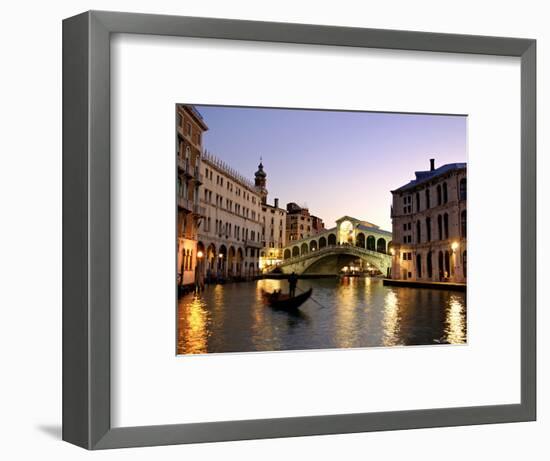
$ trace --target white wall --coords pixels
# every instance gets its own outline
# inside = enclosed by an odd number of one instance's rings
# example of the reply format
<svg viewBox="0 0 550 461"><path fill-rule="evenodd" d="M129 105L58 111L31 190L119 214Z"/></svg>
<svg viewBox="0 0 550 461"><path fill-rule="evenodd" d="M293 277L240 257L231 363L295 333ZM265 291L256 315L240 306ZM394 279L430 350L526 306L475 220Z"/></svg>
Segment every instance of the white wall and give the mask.
<svg viewBox="0 0 550 461"><path fill-rule="evenodd" d="M0 137L0 201L3 219L0 229L0 331L2 375L0 382L0 419L3 457L7 459L82 459L93 455L60 441L61 403L61 19L91 8L98 9L312 23L537 38L539 65L539 127L549 126L547 112L550 102L545 81L549 81L550 60L547 49L550 40L549 21L543 2L531 1L516 2L466 1L455 3L432 1L352 2L279 0L275 2L204 0L194 2L138 0L85 1L55 2L21 1L4 5L0 30L2 47L1 96L2 131ZM543 327L539 329L539 422L531 423L377 433L125 450L96 453L94 459L147 459L151 457L166 459L267 459L294 458L333 459L337 457L383 459L428 459L463 460L487 457L500 460L541 459L549 451L545 435L550 431L550 405L547 393L550 369L548 355L550 344ZM548 225L549 210L540 205L548 199L550 186L542 184L542 174L548 175L548 160L541 155L550 149L548 134L539 128L539 236ZM539 326L548 324L550 317L546 308L550 301L547 293L539 289ZM548 254L547 242L539 238L539 278L541 282L550 274L542 262Z"/></svg>

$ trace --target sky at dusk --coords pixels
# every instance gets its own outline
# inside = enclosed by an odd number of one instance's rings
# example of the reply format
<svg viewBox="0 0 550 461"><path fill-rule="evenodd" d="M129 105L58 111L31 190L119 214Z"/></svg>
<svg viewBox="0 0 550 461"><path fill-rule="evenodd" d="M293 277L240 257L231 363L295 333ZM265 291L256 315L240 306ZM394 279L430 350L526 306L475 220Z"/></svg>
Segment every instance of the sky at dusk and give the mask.
<svg viewBox="0 0 550 461"><path fill-rule="evenodd" d="M391 232L390 206L391 202L391 191L414 179L414 171L429 169L429 158L436 158L436 168L448 163L467 162L467 116L457 116L276 109L244 108L196 105L209 129L204 135L203 146L252 181L261 156L267 176L268 203L272 204L274 198L279 198L281 208L291 201L308 206L311 213L322 218L327 228L333 227L336 219L346 215L371 222Z"/></svg>

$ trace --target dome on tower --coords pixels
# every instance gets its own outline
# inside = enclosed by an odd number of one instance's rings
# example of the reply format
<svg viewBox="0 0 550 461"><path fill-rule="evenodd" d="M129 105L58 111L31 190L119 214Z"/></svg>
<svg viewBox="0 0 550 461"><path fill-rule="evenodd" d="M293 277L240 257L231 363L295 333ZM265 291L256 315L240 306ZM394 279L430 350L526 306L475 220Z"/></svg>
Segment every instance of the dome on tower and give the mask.
<svg viewBox="0 0 550 461"><path fill-rule="evenodd" d="M255 176L257 178L264 178L267 176L264 170L263 169L263 165L261 161L260 160L260 164L258 166L258 171L256 171Z"/></svg>

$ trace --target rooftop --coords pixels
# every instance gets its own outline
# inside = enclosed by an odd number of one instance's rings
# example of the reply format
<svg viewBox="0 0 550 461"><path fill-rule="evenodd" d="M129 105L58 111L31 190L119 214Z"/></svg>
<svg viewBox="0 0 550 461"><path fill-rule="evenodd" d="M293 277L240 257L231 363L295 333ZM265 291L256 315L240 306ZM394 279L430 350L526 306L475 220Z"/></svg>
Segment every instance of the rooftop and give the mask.
<svg viewBox="0 0 550 461"><path fill-rule="evenodd" d="M452 163L450 164L446 164L440 167L433 170L421 171L415 172L415 179L391 192L403 192L412 189L429 181L437 177L445 174L452 171L459 170L468 168L466 163Z"/></svg>

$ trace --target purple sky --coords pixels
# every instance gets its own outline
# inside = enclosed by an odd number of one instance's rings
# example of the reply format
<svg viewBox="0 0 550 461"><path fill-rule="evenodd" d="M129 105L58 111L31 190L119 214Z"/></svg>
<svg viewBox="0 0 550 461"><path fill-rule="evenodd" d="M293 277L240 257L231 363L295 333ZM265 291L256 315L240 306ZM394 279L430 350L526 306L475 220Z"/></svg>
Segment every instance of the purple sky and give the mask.
<svg viewBox="0 0 550 461"><path fill-rule="evenodd" d="M390 208L392 191L414 178L414 171L429 169L429 158L436 158L436 167L449 163L467 161L467 118L463 116L429 115L275 109L244 108L196 105L209 128L204 137L204 147L252 180L261 156L267 176L268 202L272 204L275 197L279 198L282 208L290 201L309 206L310 212L324 219L326 227L332 227L335 220L344 215L372 222L391 232Z"/></svg>

